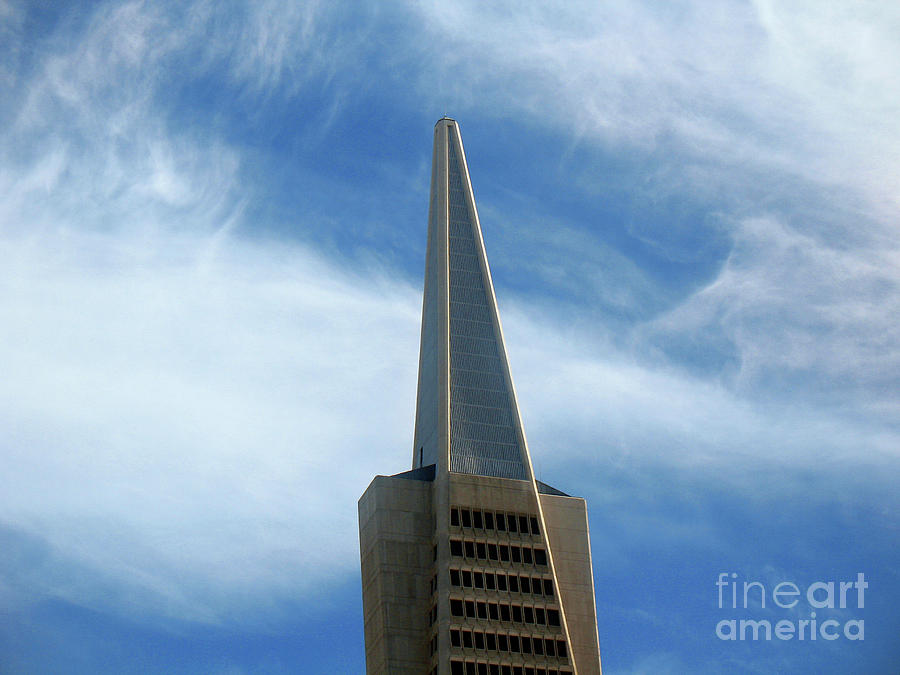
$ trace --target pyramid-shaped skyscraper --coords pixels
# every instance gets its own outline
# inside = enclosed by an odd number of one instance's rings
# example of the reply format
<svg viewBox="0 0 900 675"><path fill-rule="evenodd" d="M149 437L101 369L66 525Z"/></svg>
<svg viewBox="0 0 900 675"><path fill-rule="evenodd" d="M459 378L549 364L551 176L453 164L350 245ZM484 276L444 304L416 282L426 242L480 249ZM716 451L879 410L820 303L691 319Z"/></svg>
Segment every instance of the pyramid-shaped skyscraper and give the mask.
<svg viewBox="0 0 900 675"><path fill-rule="evenodd" d="M374 479L358 503L367 669L368 674L462 675L595 675L601 673L586 502L535 480L513 386L491 278L458 124L444 117L435 125L412 471Z"/></svg>

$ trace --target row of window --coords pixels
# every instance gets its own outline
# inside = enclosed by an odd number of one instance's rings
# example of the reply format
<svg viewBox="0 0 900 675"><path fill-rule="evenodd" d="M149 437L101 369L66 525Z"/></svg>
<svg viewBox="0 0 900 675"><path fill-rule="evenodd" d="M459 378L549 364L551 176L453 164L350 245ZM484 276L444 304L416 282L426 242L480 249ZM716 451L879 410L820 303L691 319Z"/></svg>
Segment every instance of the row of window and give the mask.
<svg viewBox="0 0 900 675"><path fill-rule="evenodd" d="M475 631L451 629L450 634L451 646L472 649L491 651L497 651L537 656L556 657L563 659L567 658L567 649L565 641L548 637L495 633L486 633Z"/></svg>
<svg viewBox="0 0 900 675"><path fill-rule="evenodd" d="M456 599L451 598L450 602L451 616L461 618L542 625L560 627L560 615L558 609L535 606ZM436 617L436 611L432 612Z"/></svg>
<svg viewBox="0 0 900 675"><path fill-rule="evenodd" d="M554 593L552 579L494 572L450 569L450 582L451 586L497 591L538 595L552 597Z"/></svg>
<svg viewBox="0 0 900 675"><path fill-rule="evenodd" d="M464 558L472 560L485 560L518 563L541 566L547 566L548 562L546 550L542 548L515 545L499 544L489 542L451 539L450 544L451 556Z"/></svg>
<svg viewBox="0 0 900 675"><path fill-rule="evenodd" d="M570 675L571 671L567 669L560 669L539 667L502 665L491 663L477 663L470 661L464 661L451 660L451 675Z"/></svg>
<svg viewBox="0 0 900 675"><path fill-rule="evenodd" d="M535 535L540 536L539 520L535 515L526 515L466 508L453 506L450 513L450 526L482 530Z"/></svg>

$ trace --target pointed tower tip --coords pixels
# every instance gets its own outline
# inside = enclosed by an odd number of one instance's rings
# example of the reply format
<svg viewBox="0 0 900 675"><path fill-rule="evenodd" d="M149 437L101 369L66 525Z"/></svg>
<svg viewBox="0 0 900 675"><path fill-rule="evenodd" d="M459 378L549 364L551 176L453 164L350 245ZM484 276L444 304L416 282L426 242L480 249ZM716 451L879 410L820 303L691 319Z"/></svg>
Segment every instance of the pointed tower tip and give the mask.
<svg viewBox="0 0 900 675"><path fill-rule="evenodd" d="M454 118L444 115L435 123L435 127L436 126L442 122L448 121L451 122L457 122Z"/></svg>

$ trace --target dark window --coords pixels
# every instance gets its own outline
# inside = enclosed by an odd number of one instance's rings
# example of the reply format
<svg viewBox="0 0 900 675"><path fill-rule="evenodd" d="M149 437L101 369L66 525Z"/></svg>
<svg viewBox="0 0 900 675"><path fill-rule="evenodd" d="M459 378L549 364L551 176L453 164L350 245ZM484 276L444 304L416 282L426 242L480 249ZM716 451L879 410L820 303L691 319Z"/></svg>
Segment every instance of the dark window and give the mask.
<svg viewBox="0 0 900 675"><path fill-rule="evenodd" d="M545 652L547 656L555 656L555 641L548 638L544 640L545 645Z"/></svg>
<svg viewBox="0 0 900 675"><path fill-rule="evenodd" d="M540 578L533 578L532 583L532 592L537 595L542 595L542 584Z"/></svg>
<svg viewBox="0 0 900 675"><path fill-rule="evenodd" d="M560 626L560 618L559 611L555 609L547 609L547 613L548 625L557 627Z"/></svg>
<svg viewBox="0 0 900 675"><path fill-rule="evenodd" d="M511 574L508 578L509 588L510 592L519 592L518 581L518 577Z"/></svg>
<svg viewBox="0 0 900 675"><path fill-rule="evenodd" d="M508 651L508 637L503 634L498 634L498 645L499 651Z"/></svg>
<svg viewBox="0 0 900 675"><path fill-rule="evenodd" d="M533 561L532 556L532 550L527 547L523 547L522 552L523 562L530 565Z"/></svg>
<svg viewBox="0 0 900 675"><path fill-rule="evenodd" d="M532 651L531 646L531 638L527 636L523 636L521 639L522 647L522 652L526 654L531 654Z"/></svg>
<svg viewBox="0 0 900 675"><path fill-rule="evenodd" d="M567 650L565 641L561 640L557 640L556 645L557 655L561 658L566 658L567 654Z"/></svg>
<svg viewBox="0 0 900 675"><path fill-rule="evenodd" d="M537 668L536 671L536 675L547 675L546 670L543 668Z"/></svg>
<svg viewBox="0 0 900 675"><path fill-rule="evenodd" d="M523 675L523 668L520 666L514 666L513 669L513 675Z"/></svg>
<svg viewBox="0 0 900 675"><path fill-rule="evenodd" d="M476 671L476 667L474 662L466 662L466 675L477 675Z"/></svg>
<svg viewBox="0 0 900 675"><path fill-rule="evenodd" d="M451 599L450 601L451 615L454 616L461 617L464 615L463 610L463 604L462 600L458 599Z"/></svg>
<svg viewBox="0 0 900 675"><path fill-rule="evenodd" d="M505 517L503 513L496 513L496 529L499 531L506 531L506 521Z"/></svg>
<svg viewBox="0 0 900 675"><path fill-rule="evenodd" d="M519 516L519 529L522 534L528 534L529 530L529 524L527 516L521 515L523 516Z"/></svg>
<svg viewBox="0 0 900 675"><path fill-rule="evenodd" d="M452 556L463 557L463 542L459 540L450 540L450 550Z"/></svg>
<svg viewBox="0 0 900 675"><path fill-rule="evenodd" d="M509 638L510 651L514 653L520 652L520 648L519 637L515 635L510 635Z"/></svg>
<svg viewBox="0 0 900 675"><path fill-rule="evenodd" d="M509 546L501 544L499 547L500 560L504 562L509 562L510 558Z"/></svg>
<svg viewBox="0 0 900 675"><path fill-rule="evenodd" d="M450 522L451 526L458 527L460 524L459 512L457 508L451 508L450 518Z"/></svg>
<svg viewBox="0 0 900 675"><path fill-rule="evenodd" d="M462 585L471 589L472 585L472 575L471 571L467 570L463 570L461 573L462 579Z"/></svg>
<svg viewBox="0 0 900 675"><path fill-rule="evenodd" d="M472 632L465 629L462 633L463 643L463 647L468 648L472 648L473 646Z"/></svg>
<svg viewBox="0 0 900 675"><path fill-rule="evenodd" d="M497 603L489 603L488 607L489 611L489 618L493 621L499 621L499 609Z"/></svg>
<svg viewBox="0 0 900 675"><path fill-rule="evenodd" d="M520 585L522 593L531 593L530 584L530 578L524 576L520 578Z"/></svg>
<svg viewBox="0 0 900 675"><path fill-rule="evenodd" d="M546 551L543 549L534 549L535 564L542 566L547 566L547 560Z"/></svg>
<svg viewBox="0 0 900 675"><path fill-rule="evenodd" d="M501 669L502 671L502 675L512 675L512 671L511 666L507 665L503 665Z"/></svg>
<svg viewBox="0 0 900 675"><path fill-rule="evenodd" d="M492 651L496 651L497 647L496 634L492 633L487 633L485 636L486 642L486 646L487 650Z"/></svg>
<svg viewBox="0 0 900 675"><path fill-rule="evenodd" d="M496 544L490 543L487 545L488 549L488 558L493 561L498 561L498 549Z"/></svg>
<svg viewBox="0 0 900 675"><path fill-rule="evenodd" d="M524 669L524 675L535 675L535 669L531 667L527 666Z"/></svg>
<svg viewBox="0 0 900 675"><path fill-rule="evenodd" d="M471 512L467 509L461 509L461 521L463 527L471 527Z"/></svg>
<svg viewBox="0 0 900 675"><path fill-rule="evenodd" d="M475 547L474 542L470 541L465 541L464 543L465 553L465 557L472 559L476 558L475 557Z"/></svg>
<svg viewBox="0 0 900 675"><path fill-rule="evenodd" d="M512 615L513 621L517 623L521 623L523 618L522 613L522 607L517 605L512 605L511 610L512 608Z"/></svg>
<svg viewBox="0 0 900 675"><path fill-rule="evenodd" d="M490 530L494 530L494 518L493 513L488 511L484 513L484 525L485 529Z"/></svg>
<svg viewBox="0 0 900 675"><path fill-rule="evenodd" d="M458 661L451 661L451 675L464 675L464 667L462 662Z"/></svg>
<svg viewBox="0 0 900 675"><path fill-rule="evenodd" d="M485 602L479 601L477 604L477 615L479 619L486 620L487 618L487 606Z"/></svg>
<svg viewBox="0 0 900 675"><path fill-rule="evenodd" d="M487 557L486 548L486 544L482 542L478 542L476 546L477 550L477 558L484 561Z"/></svg>
<svg viewBox="0 0 900 675"><path fill-rule="evenodd" d="M451 629L450 634L451 646L456 647L461 647L460 635L460 631L456 629Z"/></svg>
<svg viewBox="0 0 900 675"><path fill-rule="evenodd" d="M502 604L498 606L500 610L501 621L505 622L509 622L511 619L510 609L510 605L506 604Z"/></svg>
<svg viewBox="0 0 900 675"><path fill-rule="evenodd" d="M483 663L479 663L478 666L478 675L488 675L487 665Z"/></svg>
<svg viewBox="0 0 900 675"><path fill-rule="evenodd" d="M457 587L461 586L461 582L460 571L455 569L450 569L450 582L452 586L457 586Z"/></svg>
<svg viewBox="0 0 900 675"><path fill-rule="evenodd" d="M482 515L481 511L475 510L472 515L473 517L473 527L477 529L483 529Z"/></svg>
<svg viewBox="0 0 900 675"><path fill-rule="evenodd" d="M499 573L497 575L497 587L499 591L507 591L507 578L505 574Z"/></svg>
<svg viewBox="0 0 900 675"><path fill-rule="evenodd" d="M546 625L546 620L545 611L543 608L537 607L535 609L535 613L536 623L540 625Z"/></svg>
<svg viewBox="0 0 900 675"><path fill-rule="evenodd" d="M534 608L527 606L523 608L524 614L524 619L525 623L529 623L530 624L534 623Z"/></svg>
<svg viewBox="0 0 900 675"><path fill-rule="evenodd" d="M543 643L543 639L536 638L533 643L534 651L535 655L544 655Z"/></svg>
<svg viewBox="0 0 900 675"><path fill-rule="evenodd" d="M516 533L517 531L517 521L515 515L509 514L507 520L508 528L509 532Z"/></svg>
<svg viewBox="0 0 900 675"><path fill-rule="evenodd" d="M473 584L475 588L480 589L484 589L484 577L483 573L479 572L473 572Z"/></svg>
<svg viewBox="0 0 900 675"><path fill-rule="evenodd" d="M490 675L500 675L500 666L497 664L490 664L489 667L489 671Z"/></svg>
<svg viewBox="0 0 900 675"><path fill-rule="evenodd" d="M513 563L521 563L521 550L519 546L511 546L511 555Z"/></svg>
<svg viewBox="0 0 900 675"><path fill-rule="evenodd" d="M485 581L485 586L487 590L496 590L495 581L495 577L494 573L484 573Z"/></svg>
<svg viewBox="0 0 900 675"><path fill-rule="evenodd" d="M466 600L465 605L466 617L475 618L475 606L474 601L470 601Z"/></svg>
<svg viewBox="0 0 900 675"><path fill-rule="evenodd" d="M533 516L530 518L531 528L531 533L534 535L540 535L540 530L537 518Z"/></svg>
<svg viewBox="0 0 900 675"><path fill-rule="evenodd" d="M475 648L480 650L484 650L485 648L484 634L481 632L474 632L474 638Z"/></svg>
<svg viewBox="0 0 900 675"><path fill-rule="evenodd" d="M554 595L553 587L553 583L551 579L545 579L543 584L544 588L544 595L550 596Z"/></svg>

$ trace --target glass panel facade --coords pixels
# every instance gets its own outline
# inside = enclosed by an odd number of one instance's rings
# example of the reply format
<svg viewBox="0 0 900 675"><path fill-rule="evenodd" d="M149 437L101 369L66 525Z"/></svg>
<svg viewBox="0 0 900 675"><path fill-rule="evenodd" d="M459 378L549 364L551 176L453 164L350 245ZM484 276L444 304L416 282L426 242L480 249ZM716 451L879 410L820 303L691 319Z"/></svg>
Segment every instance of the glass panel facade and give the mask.
<svg viewBox="0 0 900 675"><path fill-rule="evenodd" d="M449 141L449 228L450 402L450 470L455 472L525 480L526 471L514 426L509 392L505 381L492 318L492 310L479 260L473 213L469 209L455 143L452 137Z"/></svg>

